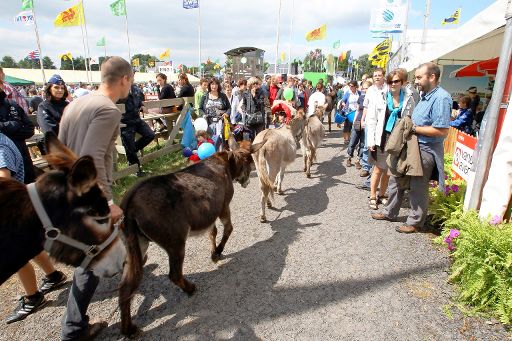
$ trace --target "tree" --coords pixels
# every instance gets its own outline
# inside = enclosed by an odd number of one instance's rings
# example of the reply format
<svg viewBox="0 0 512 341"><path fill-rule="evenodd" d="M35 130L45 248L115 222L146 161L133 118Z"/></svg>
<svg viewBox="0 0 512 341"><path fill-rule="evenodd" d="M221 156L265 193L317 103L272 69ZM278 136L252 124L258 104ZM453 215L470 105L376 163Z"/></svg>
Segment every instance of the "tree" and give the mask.
<svg viewBox="0 0 512 341"><path fill-rule="evenodd" d="M132 56L132 61L138 58L140 67L139 68L140 72L146 72L146 69L147 71L149 61L158 61L158 58L154 56L147 54L136 54Z"/></svg>
<svg viewBox="0 0 512 341"><path fill-rule="evenodd" d="M373 70L375 67L371 65L371 63L368 59L369 54L365 54L358 57L357 61L359 65L358 69L358 73L361 77L363 74L367 74L371 77Z"/></svg>
<svg viewBox="0 0 512 341"><path fill-rule="evenodd" d="M27 57L25 58L20 60L18 63L19 68L33 69L41 67L39 65L39 60L33 60L27 58Z"/></svg>
<svg viewBox="0 0 512 341"><path fill-rule="evenodd" d="M50 57L46 56L44 56L42 60L43 64L43 67L46 69L56 69L56 68L53 62Z"/></svg>
<svg viewBox="0 0 512 341"><path fill-rule="evenodd" d="M17 68L18 66L18 65L14 59L10 56L4 56L0 62L0 66L4 68Z"/></svg>
<svg viewBox="0 0 512 341"><path fill-rule="evenodd" d="M325 69L323 65L323 61L325 60L325 54L324 56L321 49L316 49L312 51L306 55L306 56L303 61L303 70L306 72L325 72Z"/></svg>

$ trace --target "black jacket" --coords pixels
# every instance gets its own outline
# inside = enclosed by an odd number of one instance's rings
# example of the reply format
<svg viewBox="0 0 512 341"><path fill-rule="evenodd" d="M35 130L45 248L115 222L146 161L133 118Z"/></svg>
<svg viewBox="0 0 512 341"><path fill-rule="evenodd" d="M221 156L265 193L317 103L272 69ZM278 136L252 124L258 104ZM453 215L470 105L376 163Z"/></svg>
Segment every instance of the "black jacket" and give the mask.
<svg viewBox="0 0 512 341"><path fill-rule="evenodd" d="M126 99L122 101L118 101L118 103L125 103L125 111L122 115L121 122L125 124L128 124L136 122L141 119L140 116L140 110L142 106L145 99L143 94L139 87L132 85L131 89Z"/></svg>
<svg viewBox="0 0 512 341"><path fill-rule="evenodd" d="M37 112L37 122L43 133L50 131L58 136L60 120L61 120L64 109L70 103L65 100L59 101L46 100L39 104Z"/></svg>
<svg viewBox="0 0 512 341"><path fill-rule="evenodd" d="M194 89L191 84L186 84L180 88L180 91L177 97L179 98L184 97L194 97Z"/></svg>
<svg viewBox="0 0 512 341"><path fill-rule="evenodd" d="M13 101L4 100L3 102L0 102L0 131L12 140L17 147L23 157L25 176L25 183L29 183L35 181L35 175L32 162L28 148L25 142L26 139L32 137L34 134L34 126L23 109L18 104Z"/></svg>

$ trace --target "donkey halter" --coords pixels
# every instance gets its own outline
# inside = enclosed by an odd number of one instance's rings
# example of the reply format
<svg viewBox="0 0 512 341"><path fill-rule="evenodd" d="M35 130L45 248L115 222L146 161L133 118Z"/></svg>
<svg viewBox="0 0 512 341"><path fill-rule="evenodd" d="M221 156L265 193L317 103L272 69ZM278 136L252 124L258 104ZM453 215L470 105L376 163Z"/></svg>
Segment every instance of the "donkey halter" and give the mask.
<svg viewBox="0 0 512 341"><path fill-rule="evenodd" d="M81 268L86 269L94 257L101 253L106 247L110 245L117 236L119 227L124 218L123 216L118 222L114 224L114 230L105 241L98 245L88 245L65 235L57 228L53 225L40 199L35 183L31 183L27 185L28 193L34 208L45 230L45 234L46 240L45 239L44 249L49 252L54 242L57 241L75 248L81 250L85 256L80 265Z"/></svg>

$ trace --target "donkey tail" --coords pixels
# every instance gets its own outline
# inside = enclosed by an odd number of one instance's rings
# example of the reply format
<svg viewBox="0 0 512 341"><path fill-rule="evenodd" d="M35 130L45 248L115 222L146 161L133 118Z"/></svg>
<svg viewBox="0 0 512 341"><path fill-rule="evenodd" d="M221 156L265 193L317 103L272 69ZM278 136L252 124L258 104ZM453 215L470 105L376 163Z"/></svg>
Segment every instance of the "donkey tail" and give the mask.
<svg viewBox="0 0 512 341"><path fill-rule="evenodd" d="M265 149L263 148L265 147L261 148L258 154L258 172L259 178L262 183L264 187L268 188L271 195L273 198L273 187L274 185L270 179L269 176L267 169L265 154Z"/></svg>

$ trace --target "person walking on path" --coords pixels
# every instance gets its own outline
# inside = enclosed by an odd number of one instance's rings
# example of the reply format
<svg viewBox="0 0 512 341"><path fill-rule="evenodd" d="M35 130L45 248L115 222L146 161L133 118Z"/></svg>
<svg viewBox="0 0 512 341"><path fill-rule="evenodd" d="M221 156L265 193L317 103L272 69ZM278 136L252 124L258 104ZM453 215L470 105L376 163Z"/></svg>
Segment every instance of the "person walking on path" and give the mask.
<svg viewBox="0 0 512 341"><path fill-rule="evenodd" d="M412 132L417 135L420 149L423 177L411 177L409 193L410 211L405 225L396 227L396 231L402 233L413 233L423 229L428 210L428 189L430 180L438 180L440 190L444 188L444 149L443 142L448 133L452 104L451 94L439 86L440 69L435 63L424 63L415 72L415 84L422 93L421 99L415 108L412 115L413 127ZM399 188L396 179L392 177L389 188L389 200L387 205L381 213L372 214L372 219L395 221L398 215L404 195L405 189Z"/></svg>
<svg viewBox="0 0 512 341"><path fill-rule="evenodd" d="M364 108L363 104L365 96L365 94L369 87L370 83L366 81L362 84L360 94L357 101L357 112L355 116L350 137L350 141L347 150L348 157L347 162L347 167L351 167L352 163L351 161L354 155L355 148L358 146L358 161L356 161L355 165L358 170L362 168L360 161L362 157L362 151L365 145L365 135L364 130L362 127L361 120Z"/></svg>
<svg viewBox="0 0 512 341"><path fill-rule="evenodd" d="M128 96L133 80L133 73L130 63L119 57L110 57L101 65L101 85L95 93L81 97L71 102L66 109L61 122L59 139L78 156L91 155L98 173L97 179L109 203L111 216L114 223L123 215L121 208L114 204L112 193L112 179L113 161L112 157L121 119L121 114L115 103L120 99ZM89 305L99 282L99 278L89 270L85 270L79 267L74 272L73 281L68 298L66 311L62 321L62 340L91 339L107 326L107 322L101 322L89 324L89 318L86 314Z"/></svg>

